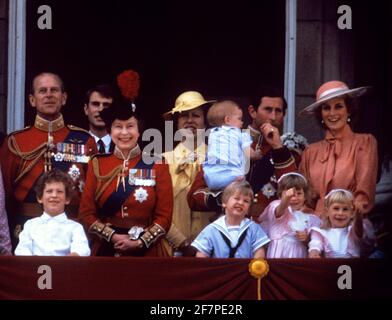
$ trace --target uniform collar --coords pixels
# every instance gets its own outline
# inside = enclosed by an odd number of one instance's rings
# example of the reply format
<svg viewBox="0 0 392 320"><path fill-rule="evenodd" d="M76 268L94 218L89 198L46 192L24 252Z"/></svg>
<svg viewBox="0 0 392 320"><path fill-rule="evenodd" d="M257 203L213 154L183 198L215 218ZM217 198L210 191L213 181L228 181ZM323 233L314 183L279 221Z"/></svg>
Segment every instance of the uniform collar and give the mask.
<svg viewBox="0 0 392 320"><path fill-rule="evenodd" d="M36 115L34 126L36 128L42 131L49 132L55 132L63 128L64 128L65 124L64 123L63 117L60 113L60 115L57 119L53 121L49 121L44 119L38 115Z"/></svg>
<svg viewBox="0 0 392 320"><path fill-rule="evenodd" d="M141 154L141 151L139 145L137 144L134 148L130 150L130 153L128 159L124 159L124 158L121 152L117 147L117 145L114 149L114 152L113 152L115 156L121 160L127 160L132 159L136 157Z"/></svg>

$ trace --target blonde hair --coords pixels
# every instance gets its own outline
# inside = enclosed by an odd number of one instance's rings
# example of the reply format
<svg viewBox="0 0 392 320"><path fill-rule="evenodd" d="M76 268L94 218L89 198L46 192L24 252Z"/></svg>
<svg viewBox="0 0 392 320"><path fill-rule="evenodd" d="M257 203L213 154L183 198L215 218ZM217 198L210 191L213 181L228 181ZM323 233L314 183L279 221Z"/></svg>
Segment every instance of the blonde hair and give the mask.
<svg viewBox="0 0 392 320"><path fill-rule="evenodd" d="M238 104L233 101L229 100L223 100L225 101L218 102L213 104L209 109L207 115L207 120L209 124L210 125L214 127L221 126L225 123L225 118L228 116L232 115L237 109L241 109Z"/></svg>
<svg viewBox="0 0 392 320"><path fill-rule="evenodd" d="M222 203L227 203L228 199L232 196L238 192L239 193L244 196L248 196L252 199L250 200L253 201L254 193L249 183L245 180L243 181L235 181L231 183L224 189L222 197Z"/></svg>
<svg viewBox="0 0 392 320"><path fill-rule="evenodd" d="M333 189L326 195L324 201L324 205L326 209L330 207L332 204L337 202L346 204L351 203L353 206L354 201L354 197L352 193L350 191L343 189Z"/></svg>
<svg viewBox="0 0 392 320"><path fill-rule="evenodd" d="M354 198L353 194L349 191L344 189L333 189L325 196L324 201L324 203L325 211L322 217L323 222L321 228L325 229L330 228L331 228L331 225L327 214L328 210L332 204L336 203L349 204L354 208Z"/></svg>

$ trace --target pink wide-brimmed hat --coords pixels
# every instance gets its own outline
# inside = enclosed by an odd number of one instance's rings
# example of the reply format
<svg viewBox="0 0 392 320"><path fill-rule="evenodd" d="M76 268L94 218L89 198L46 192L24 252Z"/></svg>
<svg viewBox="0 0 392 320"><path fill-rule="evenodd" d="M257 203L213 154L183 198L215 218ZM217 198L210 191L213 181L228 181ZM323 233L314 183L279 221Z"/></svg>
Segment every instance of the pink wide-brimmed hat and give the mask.
<svg viewBox="0 0 392 320"><path fill-rule="evenodd" d="M335 80L331 81L325 83L318 88L316 95L316 101L310 105L304 108L299 114L311 114L321 105L327 101L331 99L339 97L348 96L354 98L361 96L367 92L371 87L367 86L350 89L344 82Z"/></svg>

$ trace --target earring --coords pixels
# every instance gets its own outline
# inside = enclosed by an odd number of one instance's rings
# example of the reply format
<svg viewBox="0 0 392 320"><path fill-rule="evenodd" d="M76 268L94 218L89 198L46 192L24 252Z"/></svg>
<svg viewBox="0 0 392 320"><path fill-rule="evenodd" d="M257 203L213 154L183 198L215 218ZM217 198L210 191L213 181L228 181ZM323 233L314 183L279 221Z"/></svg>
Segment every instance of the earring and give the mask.
<svg viewBox="0 0 392 320"><path fill-rule="evenodd" d="M321 120L321 124L324 124L324 120Z"/></svg>
<svg viewBox="0 0 392 320"><path fill-rule="evenodd" d="M347 123L350 123L351 121L350 117L347 118Z"/></svg>

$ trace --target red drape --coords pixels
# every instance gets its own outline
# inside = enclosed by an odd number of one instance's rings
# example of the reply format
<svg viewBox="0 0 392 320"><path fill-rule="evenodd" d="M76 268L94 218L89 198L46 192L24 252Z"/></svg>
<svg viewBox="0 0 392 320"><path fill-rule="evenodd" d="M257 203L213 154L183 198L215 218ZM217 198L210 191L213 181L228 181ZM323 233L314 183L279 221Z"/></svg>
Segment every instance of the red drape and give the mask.
<svg viewBox="0 0 392 320"><path fill-rule="evenodd" d="M119 258L95 257L0 257L0 299L99 299L186 300L190 299L205 300L238 300L243 299L252 300L257 299L257 280L248 273L249 259L208 259L186 258L139 258L123 257ZM386 262L381 260L339 259L269 259L268 261L270 268L268 275L262 281L262 299L350 299L387 298L392 296L391 279ZM350 266L352 274L352 289L340 290L337 283L340 276L337 269L342 265ZM48 265L51 271L52 289L38 289L38 279L49 274L38 274L38 268L42 265Z"/></svg>

